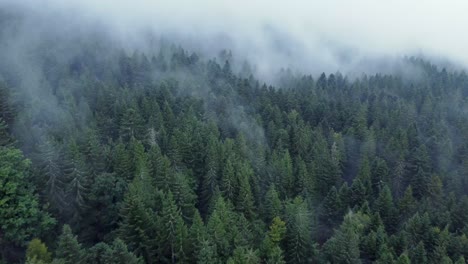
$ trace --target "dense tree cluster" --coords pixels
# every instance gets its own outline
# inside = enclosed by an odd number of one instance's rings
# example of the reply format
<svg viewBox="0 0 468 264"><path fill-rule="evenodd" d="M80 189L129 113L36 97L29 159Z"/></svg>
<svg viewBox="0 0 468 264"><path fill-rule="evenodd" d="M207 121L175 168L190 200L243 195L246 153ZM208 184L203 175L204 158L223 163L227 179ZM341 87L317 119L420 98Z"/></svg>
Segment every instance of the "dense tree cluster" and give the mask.
<svg viewBox="0 0 468 264"><path fill-rule="evenodd" d="M39 92L43 98L54 98L46 103L31 103L20 89L14 89L23 77L5 73L0 89L0 251L3 262L50 263L450 263L464 263L468 255L468 147L468 76L463 72L450 72L420 60L410 59L406 62L421 70L419 80L406 80L397 75L374 75L351 79L338 73L318 76L296 76L287 71L282 72L276 87L263 85L245 68L238 74L232 70L232 56L225 52L222 63L212 60L205 60L178 47L168 47L152 54L116 52L99 55L100 50L89 48L62 66L52 54L43 54L43 80Z"/></svg>

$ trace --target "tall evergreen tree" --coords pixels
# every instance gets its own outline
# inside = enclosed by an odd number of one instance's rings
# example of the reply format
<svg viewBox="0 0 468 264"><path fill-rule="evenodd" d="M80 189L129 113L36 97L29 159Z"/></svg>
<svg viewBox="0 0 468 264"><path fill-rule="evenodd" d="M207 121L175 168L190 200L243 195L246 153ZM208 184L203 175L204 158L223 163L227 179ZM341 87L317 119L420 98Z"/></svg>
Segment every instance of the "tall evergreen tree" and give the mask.
<svg viewBox="0 0 468 264"><path fill-rule="evenodd" d="M62 262L66 264L79 263L83 263L84 252L82 246L78 241L76 236L72 232L70 226L64 225L62 229L62 233L59 238L57 248L55 254L58 259Z"/></svg>
<svg viewBox="0 0 468 264"><path fill-rule="evenodd" d="M293 201L286 205L286 230L287 228L285 244L286 242L286 250L287 254L285 259L287 263L307 263L311 261L312 255L312 239L310 214L304 201L300 197L296 197Z"/></svg>
<svg viewBox="0 0 468 264"><path fill-rule="evenodd" d="M160 218L158 220L158 232L159 252L164 262L165 258L169 263L178 263L186 261L186 255L188 252L187 248L188 240L187 238L188 234L188 230L182 218L182 215L174 200L174 198L171 192L165 195L162 206L162 210L160 214Z"/></svg>

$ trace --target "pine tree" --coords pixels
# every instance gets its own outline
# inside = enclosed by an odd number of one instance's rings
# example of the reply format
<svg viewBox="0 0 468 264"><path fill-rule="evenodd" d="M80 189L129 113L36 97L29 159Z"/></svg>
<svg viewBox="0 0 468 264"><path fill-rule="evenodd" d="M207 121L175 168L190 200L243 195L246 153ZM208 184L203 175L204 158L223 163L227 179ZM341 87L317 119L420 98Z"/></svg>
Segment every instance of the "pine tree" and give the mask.
<svg viewBox="0 0 468 264"><path fill-rule="evenodd" d="M357 177L360 181L364 187L365 191L365 200L369 200L373 191L372 185L371 172L370 164L369 160L367 156L364 156L360 164L359 171Z"/></svg>
<svg viewBox="0 0 468 264"><path fill-rule="evenodd" d="M338 193L337 189L333 186L325 198L322 205L322 209L320 215L320 220L324 223L329 227L333 227L334 226L341 221L340 220L340 219L343 213L341 202Z"/></svg>
<svg viewBox="0 0 468 264"><path fill-rule="evenodd" d="M66 264L71 264L82 263L84 254L81 244L77 241L77 237L73 234L71 228L67 225L63 225L62 233L59 238L57 248L55 254L57 258L61 261Z"/></svg>
<svg viewBox="0 0 468 264"><path fill-rule="evenodd" d="M404 227L404 230L408 233L411 245L412 244L416 244L421 241L425 242L423 243L429 242L429 239L430 233L427 231L430 230L430 219L428 213L423 213L425 214L421 215L417 212L414 216L407 220Z"/></svg>
<svg viewBox="0 0 468 264"><path fill-rule="evenodd" d="M300 197L296 198L290 203L286 205L286 226L287 230L286 235L286 259L288 263L306 263L310 261L312 253L311 248L311 224L309 212L305 203Z"/></svg>
<svg viewBox="0 0 468 264"><path fill-rule="evenodd" d="M284 259L284 253L280 246L281 242L285 236L286 230L286 224L279 217L275 217L272 222L265 238L263 241L261 249L262 249L262 258L265 263L271 263L282 264L286 263Z"/></svg>
<svg viewBox="0 0 468 264"><path fill-rule="evenodd" d="M236 178L234 166L232 161L231 158L228 158L225 164L221 181L221 191L226 199L229 201L233 202L234 200L235 194Z"/></svg>
<svg viewBox="0 0 468 264"><path fill-rule="evenodd" d="M153 174L154 178L154 185L159 189L166 192L170 190L171 186L171 182L172 180L171 178L174 172L171 168L171 164L170 159L163 155L160 160L158 164L158 169L156 174Z"/></svg>
<svg viewBox="0 0 468 264"><path fill-rule="evenodd" d="M238 235L237 227L235 223L235 215L232 211L231 207L221 196L217 200L212 213L209 218L207 224L207 232L209 237L216 249L219 260L225 262L230 255L232 254L234 237Z"/></svg>
<svg viewBox="0 0 468 264"><path fill-rule="evenodd" d="M356 178L355 178L352 183L350 190L350 200L349 202L351 207L354 206L360 206L367 202L368 191L363 183L360 179Z"/></svg>
<svg viewBox="0 0 468 264"><path fill-rule="evenodd" d="M400 214L404 217L409 217L413 212L416 208L416 202L413 196L412 186L408 186L404 193L403 197L400 199L399 204L399 210Z"/></svg>
<svg viewBox="0 0 468 264"><path fill-rule="evenodd" d="M91 186L89 198L89 210L87 210L83 224L89 227L80 232L80 236L85 240L90 240L99 241L103 240L106 235L118 228L118 221L121 220L119 216L119 211L123 201L128 185L124 179L118 178L112 173L102 173L96 177L95 181Z"/></svg>
<svg viewBox="0 0 468 264"><path fill-rule="evenodd" d="M176 122L175 116L170 106L168 101L166 101L163 103L162 114L163 112L164 124L165 129L166 127L167 132L172 132L172 130L175 126L175 122Z"/></svg>
<svg viewBox="0 0 468 264"><path fill-rule="evenodd" d="M388 183L388 179L389 171L387 164L384 160L380 158L376 158L373 163L372 165L371 174L372 175L371 180L373 189L373 193L377 195L384 187L384 185Z"/></svg>
<svg viewBox="0 0 468 264"><path fill-rule="evenodd" d="M274 185L272 184L269 188L265 196L265 200L263 204L265 218L266 222L271 222L274 218L275 217L282 215L282 207L283 209L282 203L276 190Z"/></svg>
<svg viewBox="0 0 468 264"><path fill-rule="evenodd" d="M409 253L411 259L411 263L420 264L428 263L427 262L427 254L422 241L420 241L415 248L411 249Z"/></svg>
<svg viewBox="0 0 468 264"><path fill-rule="evenodd" d="M313 153L314 161L313 159L314 169L315 181L314 185L317 193L324 197L328 192L332 186L336 186L339 182L340 178L339 175L339 171L337 171L337 167L333 166L332 158L326 141L321 131L316 131L316 140L313 146Z"/></svg>
<svg viewBox="0 0 468 264"><path fill-rule="evenodd" d="M188 181L188 177L187 175L177 172L171 177L170 189L174 196L174 199L178 207L180 208L182 216L185 221L190 222L193 216L195 209L196 198L197 198L195 193L190 185Z"/></svg>
<svg viewBox="0 0 468 264"><path fill-rule="evenodd" d="M413 189L414 196L417 198L421 198L427 194L430 177L429 175L430 171L429 156L426 147L423 145L421 145L415 149L411 156L410 163L408 170L409 176L408 174L408 179L410 179L410 183Z"/></svg>
<svg viewBox="0 0 468 264"><path fill-rule="evenodd" d="M159 173L161 173L162 159L163 158L160 147L157 143L151 144L151 147L149 148L147 156L148 156L148 164L149 174L151 178L155 179L157 178Z"/></svg>
<svg viewBox="0 0 468 264"><path fill-rule="evenodd" d="M133 253L128 251L127 247L123 241L119 239L115 239L111 245L104 243L99 243L87 250L86 255L84 259L86 263L111 263L122 264L126 263L133 264L142 264L143 262L141 258L136 257Z"/></svg>
<svg viewBox="0 0 468 264"><path fill-rule="evenodd" d="M235 249L232 257L229 258L226 263L229 264L255 264L260 262L260 259L256 250L249 249L241 247Z"/></svg>
<svg viewBox="0 0 468 264"><path fill-rule="evenodd" d="M109 258L109 263L124 264L139 264L143 263L142 259L137 257L131 252L128 250L127 246L122 240L118 239L117 239L112 243L113 253Z"/></svg>
<svg viewBox="0 0 468 264"><path fill-rule="evenodd" d="M38 146L39 153L38 154L38 161L40 173L43 175L46 180L45 187L43 193L47 198L50 203L52 209L61 213L67 208L67 202L65 196L65 185L66 181L65 176L62 169L62 160L60 157L60 151L56 145L51 142L47 140Z"/></svg>
<svg viewBox="0 0 468 264"><path fill-rule="evenodd" d="M126 148L122 141L119 140L119 142L114 148L113 169L116 174L116 176L127 180L132 179L134 175L133 172L132 162L131 160L130 153Z"/></svg>
<svg viewBox="0 0 468 264"><path fill-rule="evenodd" d="M435 206L439 205L442 201L443 189L443 185L442 181L440 177L436 175L432 175L429 181L428 186L428 194L433 202L437 205Z"/></svg>
<svg viewBox="0 0 468 264"><path fill-rule="evenodd" d="M331 156L333 165L340 176L342 175L345 162L345 145L341 134L339 133L333 133L333 143L331 147Z"/></svg>
<svg viewBox="0 0 468 264"><path fill-rule="evenodd" d="M188 230L182 218L180 210L175 203L174 198L170 191L164 198L162 208L158 222L159 228L158 232L159 250L161 256L167 259L168 262L175 263L184 262L186 259L186 255L188 252L187 248L188 240L187 242Z"/></svg>
<svg viewBox="0 0 468 264"><path fill-rule="evenodd" d="M348 183L344 182L341 186L338 192L339 198L339 199L341 202L341 208L344 210L351 208L350 198L351 196L351 191L348 185Z"/></svg>
<svg viewBox="0 0 468 264"><path fill-rule="evenodd" d="M236 209L241 212L249 219L253 219L255 215L254 198L253 196L249 179L253 176L253 171L246 163L242 164L237 173L238 175L238 191L236 199Z"/></svg>
<svg viewBox="0 0 468 264"><path fill-rule="evenodd" d="M172 135L170 137L168 149L167 154L171 161L171 163L174 167L179 168L184 166L184 159L189 149L187 136L181 128L175 128Z"/></svg>
<svg viewBox="0 0 468 264"><path fill-rule="evenodd" d="M143 120L141 116L139 111L133 107L129 107L124 113L120 121L120 125L119 134L126 143L132 138L143 139L144 137L144 129Z"/></svg>
<svg viewBox="0 0 468 264"><path fill-rule="evenodd" d="M149 175L149 169L147 155L144 148L143 144L139 141L133 138L130 141L129 145L129 149L131 153L130 156L132 157L131 160L133 172L132 170L132 176L130 180L134 177L148 177Z"/></svg>
<svg viewBox="0 0 468 264"><path fill-rule="evenodd" d="M378 197L375 201L374 207L381 217L385 225L387 230L389 230L394 231L396 227L396 210L393 203L393 198L390 189L387 185L384 185L384 186Z"/></svg>
<svg viewBox="0 0 468 264"><path fill-rule="evenodd" d="M188 234L189 234L188 238L190 241L190 252L191 253L187 254L189 259L196 259L202 249L202 242L207 240L208 238L207 231L202 219L198 210L195 210L194 216L192 222L192 224L189 229Z"/></svg>
<svg viewBox="0 0 468 264"><path fill-rule="evenodd" d="M294 186L293 165L290 155L288 150L277 154L276 160L273 158L275 172L277 173L278 177L278 184L279 190L283 197L292 197L293 195Z"/></svg>
<svg viewBox="0 0 468 264"><path fill-rule="evenodd" d="M233 236L233 244L235 248L241 247L245 247L248 248L253 246L254 244L253 240L258 240L260 243L260 241L257 237L253 237L256 235L252 232L254 231L252 227L254 226L254 223L250 222L242 213L237 214L237 212L234 216L234 220L235 228L233 228L236 232L235 236Z"/></svg>
<svg viewBox="0 0 468 264"><path fill-rule="evenodd" d="M294 196L301 195L307 195L313 192L313 186L312 186L310 177L308 172L306 163L305 163L300 157L296 159L295 165L296 169L295 168L294 190Z"/></svg>
<svg viewBox="0 0 468 264"><path fill-rule="evenodd" d="M396 163L391 174L392 182L392 189L395 193L395 197L400 197L403 191L404 185L404 175L406 174L405 167L405 162L402 153L396 162Z"/></svg>
<svg viewBox="0 0 468 264"><path fill-rule="evenodd" d="M88 199L89 189L92 182L82 155L79 150L76 141L70 141L66 155L64 171L67 182L65 191L67 204L67 220L74 224L80 223L85 212L88 206Z"/></svg>
<svg viewBox="0 0 468 264"><path fill-rule="evenodd" d="M394 254L391 249L390 250L386 244L382 245L379 252L379 256L376 262L376 263L381 264L391 264L395 263L395 258Z"/></svg>
<svg viewBox="0 0 468 264"><path fill-rule="evenodd" d="M388 239L387 235L385 232L383 224L378 225L378 227L374 227L371 222L370 230L372 230L367 236L363 238L362 247L362 252L361 256L365 256L369 259L373 261L380 260L384 263L388 259L393 257L390 250L387 245Z"/></svg>
<svg viewBox="0 0 468 264"><path fill-rule="evenodd" d="M142 256L146 262L151 262L155 260L156 252L156 246L155 239L157 228L156 221L156 213L151 209L149 200L153 197L144 196L149 194L143 188L145 185L140 182L138 176L130 186L122 205L120 214L122 219L118 230L119 236L137 256Z"/></svg>
<svg viewBox="0 0 468 264"><path fill-rule="evenodd" d="M104 152L103 150L104 146L100 144L97 133L93 130L90 130L87 134L85 149L85 153L84 151L86 163L89 164L89 168L88 172L94 177L104 172L106 168Z"/></svg>
<svg viewBox="0 0 468 264"><path fill-rule="evenodd" d="M197 264L217 264L221 263L217 255L216 248L215 246L211 245L209 241L205 240L201 241L200 242L200 250L197 255L196 260L197 258Z"/></svg>
<svg viewBox="0 0 468 264"><path fill-rule="evenodd" d="M200 206L202 215L206 215L208 213L208 209L212 201L213 196L215 191L218 187L218 170L217 157L216 144L213 138L208 142L207 152L207 156L205 161L206 165L206 173L202 177L200 182L199 201ZM230 182L222 182L227 185L225 187L229 195Z"/></svg>
<svg viewBox="0 0 468 264"><path fill-rule="evenodd" d="M108 244L101 242L100 242L83 252L83 262L86 263L105 263L109 260L107 260L107 256L112 255L112 249Z"/></svg>
<svg viewBox="0 0 468 264"><path fill-rule="evenodd" d="M369 220L368 216L357 213L348 213L345 217L343 222L338 230L336 230L334 234L323 246L324 253L327 260L333 263L361 263L360 255L359 244L361 238L362 232Z"/></svg>

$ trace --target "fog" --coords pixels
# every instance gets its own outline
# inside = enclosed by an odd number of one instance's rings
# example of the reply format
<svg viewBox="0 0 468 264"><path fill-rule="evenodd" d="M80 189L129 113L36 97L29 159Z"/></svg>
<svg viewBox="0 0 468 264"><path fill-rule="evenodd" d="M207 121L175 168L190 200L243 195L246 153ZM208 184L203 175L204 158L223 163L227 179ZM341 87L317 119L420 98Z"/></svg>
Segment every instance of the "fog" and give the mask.
<svg viewBox="0 0 468 264"><path fill-rule="evenodd" d="M100 27L119 45L131 49L144 49L148 44L147 35L162 37L181 44L184 48L214 57L222 48L230 49L239 61L247 60L252 63L260 76L267 77L275 74L279 68L288 68L305 73L314 73L341 71L348 74L364 72L391 71L402 66L395 62L406 56L423 56L438 61L447 61L465 67L468 63L468 53L464 51L468 45L465 29L468 24L468 16L464 15L468 7L468 2L460 0L436 1L405 1L401 0L389 1L362 0L352 1L337 0L321 1L248 1L244 0L228 1L203 0L199 1L179 0L173 1L127 0L2 0L0 7L12 10L20 10L29 22L31 32L61 30L61 34L72 36Z"/></svg>

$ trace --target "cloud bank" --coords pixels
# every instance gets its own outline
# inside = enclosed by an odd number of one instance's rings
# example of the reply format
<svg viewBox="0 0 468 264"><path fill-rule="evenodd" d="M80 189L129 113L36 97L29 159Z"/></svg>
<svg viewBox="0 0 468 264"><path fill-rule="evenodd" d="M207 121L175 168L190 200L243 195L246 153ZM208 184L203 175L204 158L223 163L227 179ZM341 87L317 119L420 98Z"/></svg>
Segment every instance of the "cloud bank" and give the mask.
<svg viewBox="0 0 468 264"><path fill-rule="evenodd" d="M39 31L58 30L71 36L101 26L120 45L130 48L143 48L147 44L145 36L151 35L177 40L186 48L213 56L224 48L232 50L234 55L252 62L260 73L271 74L281 67L288 67L306 73L313 73L341 71L346 73L361 71L372 73L376 71L375 60L395 61L405 56L419 55L451 61L464 67L468 66L468 38L466 34L468 2L461 0L438 1L434 0L392 1L365 0L347 1L343 0L313 1L299 0L285 1L259 0L255 1L177 0L173 1L141 0L3 0L0 7L21 10L26 18L30 19L30 26L42 27ZM382 66L390 71L393 66Z"/></svg>

